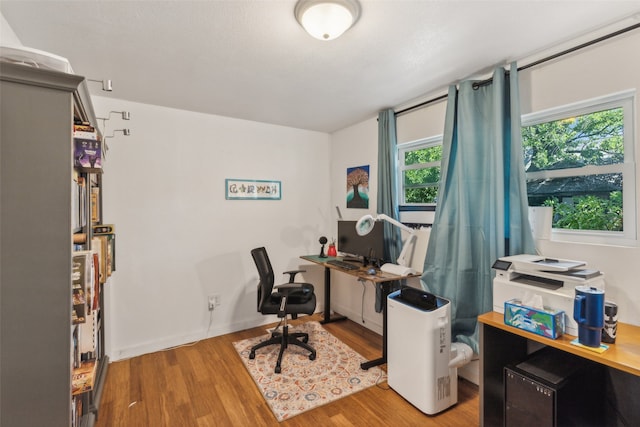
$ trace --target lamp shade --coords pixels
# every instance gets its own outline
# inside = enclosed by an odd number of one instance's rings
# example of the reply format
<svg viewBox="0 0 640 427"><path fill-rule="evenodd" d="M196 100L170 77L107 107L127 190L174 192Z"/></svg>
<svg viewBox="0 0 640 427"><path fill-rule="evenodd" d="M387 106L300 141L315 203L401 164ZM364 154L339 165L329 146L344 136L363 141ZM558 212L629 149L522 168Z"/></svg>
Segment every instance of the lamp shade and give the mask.
<svg viewBox="0 0 640 427"><path fill-rule="evenodd" d="M357 221L355 226L357 234L361 236L368 235L374 227L376 221L372 215L364 215Z"/></svg>
<svg viewBox="0 0 640 427"><path fill-rule="evenodd" d="M294 13L296 18L303 28L313 37L325 41L332 40L340 36L354 24L360 15L360 6L357 0L299 0L295 8Z"/></svg>

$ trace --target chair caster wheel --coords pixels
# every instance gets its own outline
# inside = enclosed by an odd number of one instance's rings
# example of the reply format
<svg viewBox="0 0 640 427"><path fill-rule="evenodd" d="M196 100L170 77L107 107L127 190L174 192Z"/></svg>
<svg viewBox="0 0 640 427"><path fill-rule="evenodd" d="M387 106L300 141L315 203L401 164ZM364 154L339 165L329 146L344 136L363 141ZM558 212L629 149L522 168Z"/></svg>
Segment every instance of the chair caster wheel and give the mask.
<svg viewBox="0 0 640 427"><path fill-rule="evenodd" d="M309 360L313 360L312 361L316 359L316 353L313 353L309 355Z"/></svg>
<svg viewBox="0 0 640 427"><path fill-rule="evenodd" d="M255 359L255 351L251 351L249 355L249 359L251 359L251 360Z"/></svg>
<svg viewBox="0 0 640 427"><path fill-rule="evenodd" d="M275 373L277 374L281 373L281 368L280 366L276 366L275 369Z"/></svg>

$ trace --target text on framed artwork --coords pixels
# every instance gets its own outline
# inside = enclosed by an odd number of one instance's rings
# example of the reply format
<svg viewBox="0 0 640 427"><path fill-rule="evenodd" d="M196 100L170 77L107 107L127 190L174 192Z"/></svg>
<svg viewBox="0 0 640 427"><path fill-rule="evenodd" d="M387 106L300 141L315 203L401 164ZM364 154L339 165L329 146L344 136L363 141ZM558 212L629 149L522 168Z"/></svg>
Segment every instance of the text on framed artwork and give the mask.
<svg viewBox="0 0 640 427"><path fill-rule="evenodd" d="M281 200L281 182L272 180L259 180L237 179L225 179L226 193L226 200Z"/></svg>

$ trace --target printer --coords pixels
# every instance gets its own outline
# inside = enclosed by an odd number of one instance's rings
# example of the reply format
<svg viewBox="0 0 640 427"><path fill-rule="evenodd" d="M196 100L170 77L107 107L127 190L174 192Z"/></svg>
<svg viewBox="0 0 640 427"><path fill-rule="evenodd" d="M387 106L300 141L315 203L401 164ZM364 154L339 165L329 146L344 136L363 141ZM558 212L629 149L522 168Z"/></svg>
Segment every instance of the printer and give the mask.
<svg viewBox="0 0 640 427"><path fill-rule="evenodd" d="M587 286L605 290L604 274L597 270L587 269L586 262L563 259L557 259L534 255L523 254L498 258L492 266L496 273L493 283L493 310L500 313L504 313L504 303L515 298L524 302L529 299L541 299L543 307L564 311L565 327L565 333L578 336L578 324L573 318L573 311L576 286Z"/></svg>

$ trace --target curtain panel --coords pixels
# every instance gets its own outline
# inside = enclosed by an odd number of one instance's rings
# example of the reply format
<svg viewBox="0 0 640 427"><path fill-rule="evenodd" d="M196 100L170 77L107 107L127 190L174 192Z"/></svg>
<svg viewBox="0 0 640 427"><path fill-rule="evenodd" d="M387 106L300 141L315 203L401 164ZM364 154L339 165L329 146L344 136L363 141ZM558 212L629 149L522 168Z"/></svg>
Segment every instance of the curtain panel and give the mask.
<svg viewBox="0 0 640 427"><path fill-rule="evenodd" d="M463 342L471 346L475 353L479 353L477 316L492 309L492 264L499 257L512 253L536 253L529 223L522 151L517 66L513 63L510 73L501 67L496 69L491 83L480 85L473 81L466 81L449 88L444 134L440 184L435 217L421 282L424 289L451 300L452 340Z"/></svg>
<svg viewBox="0 0 640 427"><path fill-rule="evenodd" d="M395 219L399 219L396 166L396 154L397 138L395 113L392 108L379 112L378 119L378 187L377 214L384 214ZM395 263L401 251L402 243L400 229L386 221L382 221L385 237L385 261ZM381 283L377 283L376 288L376 301L375 308L376 312L382 312L385 298ZM394 290L400 287L399 282L394 282L389 285Z"/></svg>
<svg viewBox="0 0 640 427"><path fill-rule="evenodd" d="M397 141L395 112L391 108L383 111L379 112L378 121L378 187L377 214L384 214L395 219L399 219L397 188L396 161L396 151ZM395 263L400 253L402 244L400 230L395 226L383 220L385 236L385 249L389 252L384 254L387 261Z"/></svg>

